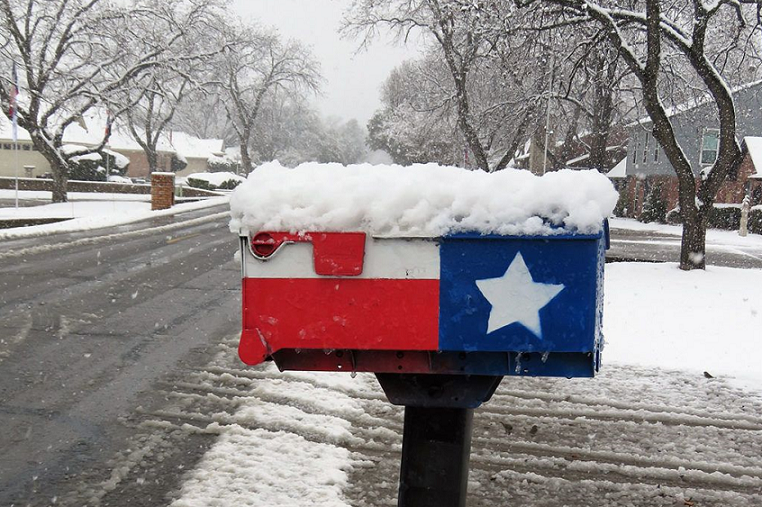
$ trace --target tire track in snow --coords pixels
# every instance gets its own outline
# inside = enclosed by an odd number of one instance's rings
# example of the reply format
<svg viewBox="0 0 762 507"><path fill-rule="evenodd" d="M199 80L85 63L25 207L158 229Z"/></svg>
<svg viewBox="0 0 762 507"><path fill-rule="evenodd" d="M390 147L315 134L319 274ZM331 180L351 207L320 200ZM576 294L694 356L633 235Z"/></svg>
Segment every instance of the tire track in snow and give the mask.
<svg viewBox="0 0 762 507"><path fill-rule="evenodd" d="M675 414L679 416L692 416L700 418L733 422L743 421L762 428L762 418L751 414L736 414L720 415L712 414L704 410L656 404L632 403L621 402L600 398L568 395L564 396L545 392L533 391L502 390L492 399L499 399L508 403L510 398L535 402L548 402L567 403L571 405L581 405L594 408L603 407L622 410L630 412L634 411L653 414Z"/></svg>
<svg viewBox="0 0 762 507"><path fill-rule="evenodd" d="M653 379L644 378L642 369L610 367L607 374L588 382L547 379L506 379L491 400L475 412L468 506L520 505L528 507L552 506L585 507L592 505L672 506L676 505L717 506L762 506L762 471L758 457L762 452L762 428L753 412L760 401L721 384L696 381L690 374L652 370ZM354 469L347 494L353 506L396 505L400 437L379 441L366 439L362 445L351 447L360 456L368 456L368 465ZM387 415L387 429L401 432L402 412L400 408ZM368 427L352 427L355 435L363 439ZM659 385L662 376L670 377L671 389ZM638 385L653 381L653 395ZM371 411L376 403L363 402Z"/></svg>
<svg viewBox="0 0 762 507"><path fill-rule="evenodd" d="M693 503L697 507L757 507L762 504L762 469L757 462L762 450L762 430L754 429L760 419L753 414L758 402L722 385L711 385L675 372L655 372L652 379L644 378L641 370L618 367L590 382L567 382L548 379L506 379L494 398L475 413L468 506L522 505L526 507L612 505L665 507ZM220 466L222 449L229 453L230 463L236 463L236 476L227 478L231 484L247 476L249 485L258 472L246 466L250 451L236 448L249 438L307 446L344 456L339 478L330 491L344 504L359 507L396 506L403 410L387 403L373 375L331 375L276 371L271 366L251 368L238 365L235 350L237 337L231 337L221 347L219 356L207 367L194 370L180 379L168 379L159 385L167 401L166 406L140 411L138 424L152 435L201 435L216 441L201 466ZM189 472L175 507L210 499L199 486L208 472ZM300 478L294 476L257 483L272 494L285 492ZM140 467L125 456L118 482L130 481ZM674 385L668 394L656 379L667 374ZM656 387L651 395L639 385L652 381ZM159 450L167 445L157 438L147 442ZM308 460L284 453L282 460ZM135 446L136 454L152 453Z"/></svg>

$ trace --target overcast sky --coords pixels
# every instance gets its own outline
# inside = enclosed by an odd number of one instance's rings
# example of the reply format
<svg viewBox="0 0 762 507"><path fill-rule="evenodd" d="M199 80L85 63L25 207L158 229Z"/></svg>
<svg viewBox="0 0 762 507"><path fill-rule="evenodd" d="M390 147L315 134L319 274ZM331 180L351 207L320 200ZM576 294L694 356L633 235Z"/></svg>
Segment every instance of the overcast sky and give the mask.
<svg viewBox="0 0 762 507"><path fill-rule="evenodd" d="M376 41L368 50L355 54L358 45L358 41L342 39L338 32L343 13L352 0L234 0L234 8L245 19L259 20L262 24L276 27L283 37L297 39L310 46L321 65L324 82L322 96L315 99L318 108L325 115L339 116L345 120L355 118L364 126L373 113L379 106L379 89L389 71L405 59L413 57L417 54L417 48L403 46L386 41Z"/></svg>

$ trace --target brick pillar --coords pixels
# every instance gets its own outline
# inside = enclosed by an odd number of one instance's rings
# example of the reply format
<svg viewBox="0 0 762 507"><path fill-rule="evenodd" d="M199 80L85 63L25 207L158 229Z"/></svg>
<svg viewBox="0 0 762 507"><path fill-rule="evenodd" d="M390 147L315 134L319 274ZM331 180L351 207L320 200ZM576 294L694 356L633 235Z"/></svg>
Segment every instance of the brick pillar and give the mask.
<svg viewBox="0 0 762 507"><path fill-rule="evenodd" d="M158 210L171 208L174 204L174 185L175 173L155 172L151 174L151 194L152 210Z"/></svg>

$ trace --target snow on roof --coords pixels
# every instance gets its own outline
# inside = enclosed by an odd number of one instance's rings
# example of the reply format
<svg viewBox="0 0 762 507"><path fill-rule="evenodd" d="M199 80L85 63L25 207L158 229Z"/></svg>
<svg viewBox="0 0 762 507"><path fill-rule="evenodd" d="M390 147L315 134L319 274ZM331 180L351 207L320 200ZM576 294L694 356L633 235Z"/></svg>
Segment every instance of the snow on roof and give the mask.
<svg viewBox="0 0 762 507"><path fill-rule="evenodd" d="M752 178L762 178L762 137L745 137L744 142L756 171L756 174L751 175Z"/></svg>
<svg viewBox="0 0 762 507"><path fill-rule="evenodd" d="M609 171L606 175L610 178L622 178L626 177L627 161L627 157L625 157Z"/></svg>
<svg viewBox="0 0 762 507"><path fill-rule="evenodd" d="M699 97L674 106L665 108L665 110L667 117L671 117L681 113L689 111L698 107L712 102L713 98L707 93ZM731 95L734 95L739 92L762 84L762 80L759 80L747 83L730 88ZM652 123L650 116L645 116L626 125L626 127L630 127Z"/></svg>
<svg viewBox="0 0 762 507"><path fill-rule="evenodd" d="M220 155L224 154L224 141L221 139L201 139L183 132L173 131L172 136L171 145L178 153L183 155L188 158L201 158L206 160L213 155Z"/></svg>
<svg viewBox="0 0 762 507"><path fill-rule="evenodd" d="M362 231L376 235L437 237L458 232L496 233L506 235L549 235L570 232L588 234L598 233L617 202L618 195L607 177L595 171L564 170L537 176L527 171L511 169L490 173L434 164L419 164L407 167L392 165L351 165L305 163L293 169L283 167L276 161L259 166L231 196L231 231L240 232L265 230L278 231Z"/></svg>
<svg viewBox="0 0 762 507"><path fill-rule="evenodd" d="M157 151L170 153L175 152L186 157L207 159L210 155L223 153L224 141L220 139L200 139L186 133L174 131L171 138L168 131L163 133L159 140L157 147ZM83 115L85 129L78 122L74 122L65 129L63 143L84 146L93 146L98 144L102 141L106 126L106 117L100 110L91 110ZM137 143L124 123L117 119L112 126L111 134L108 145L110 149L118 151L143 151L142 147ZM11 139L11 123L4 115L0 115L0 139ZM18 128L18 139L27 142L31 140L29 135L24 129Z"/></svg>

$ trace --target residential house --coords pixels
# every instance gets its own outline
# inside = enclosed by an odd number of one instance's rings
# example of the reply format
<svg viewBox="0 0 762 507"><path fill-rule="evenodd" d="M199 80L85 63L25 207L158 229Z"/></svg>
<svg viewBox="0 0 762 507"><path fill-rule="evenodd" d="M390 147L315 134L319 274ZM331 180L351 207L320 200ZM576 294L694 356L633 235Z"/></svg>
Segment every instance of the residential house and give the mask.
<svg viewBox="0 0 762 507"><path fill-rule="evenodd" d="M200 139L185 133L175 131L163 134L157 146L158 157L157 166L158 171L171 171L173 156L188 163L180 175L196 172L205 172L208 168L208 159L212 156L224 156L224 141L219 139ZM11 124L3 115L0 119L0 176L13 177L36 177L51 171L49 163L34 147L28 134L24 129L18 128L18 152L15 152L11 134ZM125 156L130 160L127 177L149 177L149 168L147 158L143 149L129 133L124 125L117 121L113 127L107 148ZM101 141L105 128L105 119L97 112L92 112L85 115L81 124L73 123L66 128L64 135L64 144L89 147L97 144Z"/></svg>
<svg viewBox="0 0 762 507"><path fill-rule="evenodd" d="M657 184L661 185L663 197L669 209L676 207L678 202L678 186L675 172L652 134L652 123L647 117L628 125L629 138L626 158L608 174L626 193L627 216L639 216L646 198ZM737 112L737 135L745 152L745 160L736 174L731 174L718 193L717 203L739 204L747 194L758 204L762 201L762 178L762 156L757 154L761 148L757 136L762 136L762 80L741 86L732 90ZM709 169L716 160L718 152L719 120L715 104L712 100L704 99L677 106L668 112L678 142L685 153L697 178L701 171Z"/></svg>
<svg viewBox="0 0 762 507"><path fill-rule="evenodd" d="M592 167L590 160L590 134L583 133L567 142L553 140L553 136L550 136L549 144L551 148L546 154L544 147L545 141L543 132L537 133L525 143L511 163L513 167L527 169L535 174L539 174L561 168L570 168L583 170L592 169L604 172L615 166L626 154L626 144L627 132L620 128L614 128L609 135L606 150L606 160L602 167Z"/></svg>

